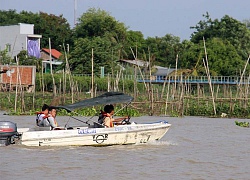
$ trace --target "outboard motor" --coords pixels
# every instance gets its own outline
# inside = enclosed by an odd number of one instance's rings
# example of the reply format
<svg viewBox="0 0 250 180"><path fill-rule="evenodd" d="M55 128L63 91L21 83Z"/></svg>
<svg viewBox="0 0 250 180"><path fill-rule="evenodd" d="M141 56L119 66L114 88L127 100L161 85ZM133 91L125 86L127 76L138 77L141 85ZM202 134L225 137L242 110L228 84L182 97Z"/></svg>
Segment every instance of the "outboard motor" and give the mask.
<svg viewBox="0 0 250 180"><path fill-rule="evenodd" d="M0 146L6 146L11 144L12 143L13 143L15 135L17 135L17 127L15 123L8 121L0 121Z"/></svg>

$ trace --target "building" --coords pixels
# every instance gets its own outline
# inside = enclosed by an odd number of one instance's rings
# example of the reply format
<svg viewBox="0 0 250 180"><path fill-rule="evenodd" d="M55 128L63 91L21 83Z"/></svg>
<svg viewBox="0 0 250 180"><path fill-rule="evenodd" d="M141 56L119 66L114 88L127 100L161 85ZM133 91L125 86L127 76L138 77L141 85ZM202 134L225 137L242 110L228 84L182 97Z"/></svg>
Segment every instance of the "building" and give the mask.
<svg viewBox="0 0 250 180"><path fill-rule="evenodd" d="M40 58L40 39L43 36L39 35L35 35L34 32L34 26L33 24L29 24L19 23L18 25L0 26L0 51L7 49L8 53L8 55L12 58L14 58L19 52L23 50L27 50L28 54L29 55L34 56L38 58Z"/></svg>
<svg viewBox="0 0 250 180"><path fill-rule="evenodd" d="M57 66L62 64L62 61L59 60L60 56L62 55L61 52L60 52L55 49L51 49L51 50L46 48L42 48L41 51L41 59L43 59L43 63L44 71L45 73L49 73L50 71L50 62L52 65L52 69L56 69L56 65ZM50 60L50 56L51 58L51 63ZM51 53L51 57L50 55Z"/></svg>
<svg viewBox="0 0 250 180"><path fill-rule="evenodd" d="M0 65L0 91L11 91L15 89L17 88L15 87L21 87L29 92L34 92L35 88L36 68L35 66L26 66L6 65Z"/></svg>
<svg viewBox="0 0 250 180"><path fill-rule="evenodd" d="M151 70L153 72L151 72L152 74L150 78L153 79L165 79L166 76L168 76L174 72L174 69L170 68L163 67L159 66L153 66ZM148 71L149 62L141 60L127 60L121 59L123 60L119 60L123 67L130 66L136 66L141 68L142 72ZM138 71L137 73L139 73Z"/></svg>

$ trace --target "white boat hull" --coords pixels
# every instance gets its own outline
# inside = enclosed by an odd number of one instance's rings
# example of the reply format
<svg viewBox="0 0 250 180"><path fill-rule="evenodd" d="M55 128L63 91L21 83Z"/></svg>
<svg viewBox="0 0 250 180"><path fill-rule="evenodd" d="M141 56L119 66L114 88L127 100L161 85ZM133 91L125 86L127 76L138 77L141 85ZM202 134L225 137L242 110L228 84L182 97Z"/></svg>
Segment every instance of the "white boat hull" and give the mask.
<svg viewBox="0 0 250 180"><path fill-rule="evenodd" d="M21 134L20 139L20 144L28 146L103 146L116 145L135 144L146 143L157 140L161 139L167 132L171 125L166 122L157 122L159 123L145 124L140 124L122 125L116 126L112 128L97 128L79 127L69 130L53 130L37 131L33 131L25 129L18 129L18 132Z"/></svg>

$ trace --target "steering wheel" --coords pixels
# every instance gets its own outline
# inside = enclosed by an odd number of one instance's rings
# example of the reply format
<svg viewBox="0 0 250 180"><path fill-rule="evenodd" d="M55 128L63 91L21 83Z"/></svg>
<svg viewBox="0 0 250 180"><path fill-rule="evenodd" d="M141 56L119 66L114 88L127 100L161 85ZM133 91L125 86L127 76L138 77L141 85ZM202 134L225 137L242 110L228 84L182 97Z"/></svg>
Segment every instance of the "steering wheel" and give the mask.
<svg viewBox="0 0 250 180"><path fill-rule="evenodd" d="M122 125L131 124L130 120L130 116L128 116L128 118L123 119L121 122Z"/></svg>

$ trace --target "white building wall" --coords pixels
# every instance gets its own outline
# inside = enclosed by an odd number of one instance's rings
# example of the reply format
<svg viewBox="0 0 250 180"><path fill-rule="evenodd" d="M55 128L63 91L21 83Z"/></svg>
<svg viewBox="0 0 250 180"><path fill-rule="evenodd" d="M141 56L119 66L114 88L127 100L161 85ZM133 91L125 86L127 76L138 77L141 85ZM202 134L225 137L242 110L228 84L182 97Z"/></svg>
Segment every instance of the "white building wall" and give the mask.
<svg viewBox="0 0 250 180"><path fill-rule="evenodd" d="M34 34L34 25L32 24L27 24L19 23L20 25L20 34Z"/></svg>
<svg viewBox="0 0 250 180"><path fill-rule="evenodd" d="M0 49L1 51L5 49L9 44L8 55L12 57L13 59L20 51L25 50L27 50L27 36L29 35L33 35L34 33L34 26L33 24L29 24L19 23L18 25L4 26L0 26Z"/></svg>

